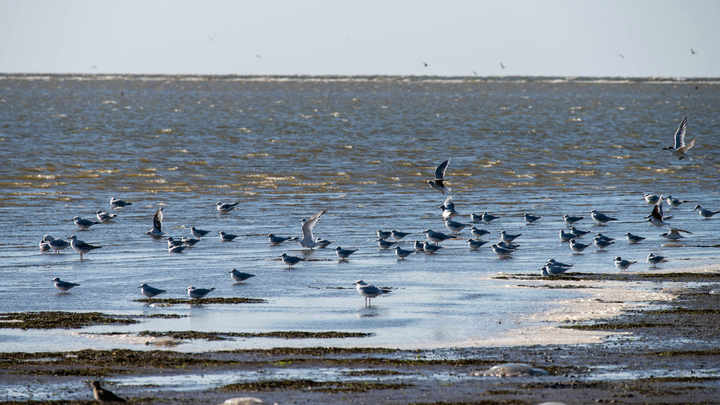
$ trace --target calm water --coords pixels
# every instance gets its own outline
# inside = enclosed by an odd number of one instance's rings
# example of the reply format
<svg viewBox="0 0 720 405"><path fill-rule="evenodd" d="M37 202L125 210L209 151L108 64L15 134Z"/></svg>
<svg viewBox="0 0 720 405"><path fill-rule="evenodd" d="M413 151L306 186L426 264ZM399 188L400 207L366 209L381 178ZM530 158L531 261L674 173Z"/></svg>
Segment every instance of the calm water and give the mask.
<svg viewBox="0 0 720 405"><path fill-rule="evenodd" d="M573 263L583 272L616 272L611 260L618 255L643 261L650 250L672 258L663 268L688 267L719 261L719 250L697 246L717 244L720 217L701 221L690 202L673 211L674 225L694 232L681 246L663 246L660 229L642 221L651 209L642 199L642 192L666 193L720 210L720 86L714 84L664 83L584 83L541 81L483 82L468 80L247 80L227 78L117 77L105 79L58 77L34 79L3 77L0 81L0 224L1 312L44 310L188 314L187 318L88 330L115 331L187 329L224 331L329 330L374 332L371 338L320 342L333 345L402 346L447 345L475 337L490 338L522 324L522 316L548 308L555 299L577 296L577 291L508 288L513 282L489 279L498 272L534 273L547 257ZM520 250L510 260L499 260L487 247L472 253L461 240L444 242L445 249L435 256L412 256L402 263L376 246L374 230L394 228L415 233L402 243L406 248L425 229L445 230L437 207L444 198L424 184L438 163L452 157L448 175L458 211L464 213L488 211L502 217L486 227L495 241L499 230L522 234ZM182 296L187 285L217 288L212 296L266 298L268 304L161 308L148 308L134 301L142 281L168 290L166 297ZM0 329L2 350L70 349L85 347L144 347L116 341L76 336L72 331L25 332ZM298 235L301 220L324 208L328 210L315 231L335 243L290 271L276 259L281 253L300 254L294 242L271 248L262 234ZM213 235L182 255L168 255L165 243L145 236L157 206L165 206L165 231L172 236L189 235L189 225L242 235L232 243L222 243ZM591 248L576 256L557 237L563 213L585 215L579 227L620 239L605 253ZM59 255L38 253L37 242L46 232L60 238L76 232L81 240L104 245L83 262L70 249ZM71 218L76 215L92 218L96 209L107 209L111 195L134 201L112 224L94 226L91 231L77 232ZM664 151L683 115L689 116L688 136L699 138L689 160L677 162ZM351 284L359 279L396 289L367 310ZM222 344L234 347L301 344L314 345L319 342L250 339ZM621 219L604 228L591 225L590 209L599 209ZM82 284L69 294L58 294L50 281L55 276ZM233 285L227 273L232 267L258 275L242 285ZM334 246L360 248L349 263L337 263ZM240 201L240 208L227 215L216 214L217 201ZM545 217L537 225L525 226L520 215L526 210ZM649 239L632 247L621 237L629 230ZM186 345L187 350L212 347Z"/></svg>

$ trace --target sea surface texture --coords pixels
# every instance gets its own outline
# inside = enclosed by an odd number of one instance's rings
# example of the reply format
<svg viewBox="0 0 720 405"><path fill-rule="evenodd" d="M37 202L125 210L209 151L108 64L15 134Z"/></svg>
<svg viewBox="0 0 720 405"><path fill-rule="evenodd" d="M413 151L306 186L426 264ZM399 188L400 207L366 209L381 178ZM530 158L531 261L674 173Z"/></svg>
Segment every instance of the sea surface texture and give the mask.
<svg viewBox="0 0 720 405"><path fill-rule="evenodd" d="M661 269L697 267L718 261L720 215L704 220L692 209L697 204L720 211L720 85L711 82L552 80L495 80L416 78L309 78L6 76L0 78L0 256L0 312L35 311L94 311L122 314L172 313L189 316L178 319L152 319L137 325L90 328L86 331L192 330L238 332L307 331L369 332L372 337L332 340L247 339L181 345L180 349L306 345L386 346L395 347L449 346L472 339L492 339L524 325L526 316L554 307L554 302L583 295L583 290L517 288L514 281L491 279L499 273L537 274L548 257L574 264L573 272L619 272L612 263L615 256L641 261L626 271L647 271L646 256L651 251L669 258ZM438 164L450 158L446 178L459 215L454 220L469 223L471 213L488 212L500 218L478 226L491 232L483 238L495 242L501 229L517 235L520 247L511 258L499 259L487 245L472 252L464 241L471 236L466 228L434 255L417 254L399 262L391 250L379 250L375 233L378 229L411 232L399 245L407 249L429 229L446 232L439 206L446 197L426 184ZM2 351L124 347L143 348L130 342L80 335L72 331L23 331L0 329ZM137 302L141 282L167 290L161 297L185 297L185 287L215 288L210 297L264 298L268 303L158 307ZM279 260L280 254L304 255L296 241L271 247L265 235L299 236L302 219L326 209L314 232L333 243L307 255L308 260L290 269ZM578 256L559 240L563 214L585 216L576 226L618 239L604 252L591 247ZM666 231L645 221L652 208L642 198L645 191L692 201L667 211L672 226L693 232L678 243L669 244L659 235ZM207 238L180 254L168 254L167 242L147 237L156 208L164 207L164 233L172 237L190 236L190 225L211 231ZM44 233L61 239L72 235L103 247L88 254L83 262L70 248L59 254L40 253L37 245ZM96 210L107 210L112 196L133 202L112 221L81 232L72 222L74 216L94 219ZM688 117L687 139L698 138L687 159L679 161L662 148L671 145L676 128L684 116ZM352 284L358 279L393 290L366 307ZM588 215L594 208L619 219L605 226L595 226ZM52 284L54 276L81 284L67 293L59 293ZM234 284L227 273L233 268L256 275L242 284ZM347 263L338 263L334 247L359 249ZM240 202L235 210L223 216L214 208L217 201ZM626 231L648 238L632 246L624 238ZM523 211L544 217L534 225L524 224ZM220 242L217 231L240 235L233 242ZM579 240L590 244L592 234Z"/></svg>

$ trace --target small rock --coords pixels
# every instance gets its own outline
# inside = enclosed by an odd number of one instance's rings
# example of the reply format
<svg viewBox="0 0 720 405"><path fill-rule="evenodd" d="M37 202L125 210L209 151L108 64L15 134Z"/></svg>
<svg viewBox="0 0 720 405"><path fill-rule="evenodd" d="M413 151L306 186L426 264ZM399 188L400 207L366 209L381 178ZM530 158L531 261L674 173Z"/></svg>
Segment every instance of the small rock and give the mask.
<svg viewBox="0 0 720 405"><path fill-rule="evenodd" d="M507 363L498 365L492 367L486 371L482 372L474 372L473 375L480 376L514 377L521 376L535 376L548 375L547 371L537 368L531 367L530 365L521 363Z"/></svg>

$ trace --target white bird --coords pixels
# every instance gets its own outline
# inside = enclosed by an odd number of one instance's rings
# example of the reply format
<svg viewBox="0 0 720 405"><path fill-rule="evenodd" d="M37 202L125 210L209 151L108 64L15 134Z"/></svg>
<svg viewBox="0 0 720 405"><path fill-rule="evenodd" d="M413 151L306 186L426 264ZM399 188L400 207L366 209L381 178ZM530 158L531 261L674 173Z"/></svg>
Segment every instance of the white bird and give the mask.
<svg viewBox="0 0 720 405"><path fill-rule="evenodd" d="M355 286L358 294L365 298L365 306L369 307L371 303L371 299L379 296L384 294L388 294L392 292L391 290L379 288L371 284L368 284L362 280L355 281Z"/></svg>
<svg viewBox="0 0 720 405"><path fill-rule="evenodd" d="M449 190L445 186L444 181L444 177L450 160L448 159L440 164L435 171L435 175L434 179L426 180L427 184L431 186L434 189L444 194Z"/></svg>
<svg viewBox="0 0 720 405"><path fill-rule="evenodd" d="M696 205L694 209L698 214L700 216L704 218L710 218L715 215L719 213L720 213L720 211L714 211L704 208L700 205Z"/></svg>
<svg viewBox="0 0 720 405"><path fill-rule="evenodd" d="M69 290L73 288L74 287L81 285L80 284L64 281L57 277L56 276L53 280L55 287L59 290L64 292Z"/></svg>
<svg viewBox="0 0 720 405"><path fill-rule="evenodd" d="M468 239L467 242L471 250L476 250L481 247L489 241L474 239Z"/></svg>
<svg viewBox="0 0 720 405"><path fill-rule="evenodd" d="M467 224L451 220L452 219L448 219L444 221L444 223L447 229L452 233L459 233L466 227L471 225Z"/></svg>
<svg viewBox="0 0 720 405"><path fill-rule="evenodd" d="M637 263L637 261L631 260L627 260L623 259L619 256L614 258L614 262L615 266L619 269L622 270L626 270L633 264Z"/></svg>
<svg viewBox="0 0 720 405"><path fill-rule="evenodd" d="M234 240L238 235L226 233L222 231L220 231L218 232L220 240L224 242L229 242Z"/></svg>
<svg viewBox="0 0 720 405"><path fill-rule="evenodd" d="M305 260L304 258L288 255L284 253L280 256L281 258L283 263L287 265L288 265L289 268L298 263Z"/></svg>
<svg viewBox="0 0 720 405"><path fill-rule="evenodd" d="M691 201L689 200L682 200L675 198L672 197L672 195L667 195L669 196L665 197L665 201L670 207L675 208L679 207L682 203L686 203Z"/></svg>
<svg viewBox="0 0 720 405"><path fill-rule="evenodd" d="M96 212L96 216L101 223L108 223L113 219L117 217L117 214L111 213L101 210L97 210Z"/></svg>
<svg viewBox="0 0 720 405"><path fill-rule="evenodd" d="M159 239L163 237L164 233L162 231L162 222L164 218L163 207L159 207L156 211L153 217L153 228L145 233L155 239Z"/></svg>
<svg viewBox="0 0 720 405"><path fill-rule="evenodd" d="M501 247L496 244L492 244L494 245L491 245L491 248L496 255L500 258L507 258L511 256L514 251L514 250Z"/></svg>
<svg viewBox="0 0 720 405"><path fill-rule="evenodd" d="M565 215L562 216L563 222L567 225L571 225L583 219L585 217L581 216L573 216L565 214Z"/></svg>
<svg viewBox="0 0 720 405"><path fill-rule="evenodd" d="M395 249L395 253L397 257L401 260L405 259L407 257L415 251L413 250L407 250L400 248L402 247L397 246Z"/></svg>
<svg viewBox="0 0 720 405"><path fill-rule="evenodd" d="M575 227L576 226L572 226L568 229L570 229L571 233L577 236L577 238L579 238L584 236L587 234L591 233L591 231L582 230Z"/></svg>
<svg viewBox="0 0 720 405"><path fill-rule="evenodd" d="M301 228L302 232L302 239L297 240L301 246L308 249L312 249L318 246L318 240L313 234L313 230L322 215L326 213L326 209L325 208L308 219L307 220L303 219Z"/></svg>
<svg viewBox="0 0 720 405"><path fill-rule="evenodd" d="M95 221L79 217L80 216L77 216L73 217L73 222L77 225L80 230L87 230L93 225L99 224L100 222Z"/></svg>
<svg viewBox="0 0 720 405"><path fill-rule="evenodd" d="M143 283L138 287L143 295L149 298L152 298L158 295L162 294L166 292L166 290L159 289L151 286L145 283Z"/></svg>
<svg viewBox="0 0 720 405"><path fill-rule="evenodd" d="M686 144L685 139L687 128L687 117L684 117L675 133L674 138L674 144L671 146L663 148L663 150L670 150L676 156L681 160L685 158L688 151L693 148L695 144L696 138L693 138L690 142Z"/></svg>
<svg viewBox="0 0 720 405"><path fill-rule="evenodd" d="M629 232L625 234L625 235L629 243L633 244L641 242L641 241L646 239L646 238L641 236L632 234L632 233Z"/></svg>
<svg viewBox="0 0 720 405"><path fill-rule="evenodd" d="M221 201L216 202L216 207L217 211L223 214L226 214L233 210L239 203L240 202L230 203L224 203Z"/></svg>
<svg viewBox="0 0 720 405"><path fill-rule="evenodd" d="M603 225L611 221L615 221L618 219L607 215L596 210L592 210L591 213L591 218L599 225Z"/></svg>
<svg viewBox="0 0 720 405"><path fill-rule="evenodd" d="M647 203L653 205L657 203L662 197L662 196L655 194L647 193L643 193L643 197L646 202Z"/></svg>
<svg viewBox="0 0 720 405"><path fill-rule="evenodd" d="M568 268L575 266L573 264L569 264L563 263L558 261L553 258L549 258L546 262L546 264L553 266L556 266Z"/></svg>
<svg viewBox="0 0 720 405"><path fill-rule="evenodd" d="M482 213L481 220L486 223L489 223L494 220L500 217L496 216L490 214L486 211Z"/></svg>
<svg viewBox="0 0 720 405"><path fill-rule="evenodd" d="M410 234L406 232L402 232L394 229L392 230L391 231L391 237L398 241Z"/></svg>
<svg viewBox="0 0 720 405"><path fill-rule="evenodd" d="M335 250L336 250L336 254L339 259L341 260L345 260L349 258L349 256L356 252L359 249L343 249L342 247L338 246L337 246Z"/></svg>
<svg viewBox="0 0 720 405"><path fill-rule="evenodd" d="M255 276L256 275L248 273L240 272L234 268L229 272L230 274L232 279L237 283L243 282L244 281Z"/></svg>
<svg viewBox="0 0 720 405"><path fill-rule="evenodd" d="M433 231L429 229L427 229L423 231L423 232L426 236L428 240L435 243L439 243L449 239L451 239L455 237L439 232Z"/></svg>
<svg viewBox="0 0 720 405"><path fill-rule="evenodd" d="M80 254L80 260L83 261L83 256L92 250L101 248L103 246L93 245L89 244L81 240L78 240L76 236L72 235L67 239L70 241L70 245L74 250Z"/></svg>
<svg viewBox="0 0 720 405"><path fill-rule="evenodd" d="M193 286L189 286L186 290L189 297L195 299L199 299L203 298L211 292L215 290L215 288L214 287L209 289L197 288Z"/></svg>
<svg viewBox="0 0 720 405"><path fill-rule="evenodd" d="M46 242L54 252L58 255L60 250L63 250L70 246L70 243L62 239L55 239L51 237L49 238L52 238L46 241Z"/></svg>
<svg viewBox="0 0 720 405"><path fill-rule="evenodd" d="M655 265L660 263L667 262L667 261L666 257L658 255L656 255L652 252L648 254L647 259L647 263L654 267Z"/></svg>
<svg viewBox="0 0 720 405"><path fill-rule="evenodd" d="M581 253L590 245L578 242L574 239L569 240L569 245L572 251L576 253Z"/></svg>
<svg viewBox="0 0 720 405"><path fill-rule="evenodd" d="M455 211L455 206L452 200L452 196L448 195L441 206L438 207L442 209L442 218L445 220L449 219L454 216L458 214L456 210Z"/></svg>
<svg viewBox="0 0 720 405"><path fill-rule="evenodd" d="M115 197L111 197L110 202L110 207L113 209L122 208L127 206L132 205L132 202L128 202L120 199L116 199Z"/></svg>
<svg viewBox="0 0 720 405"><path fill-rule="evenodd" d="M689 234L693 233L685 230L674 228L670 228L670 230L660 235L661 236L667 239L672 240L676 240L684 238L680 233L681 232Z"/></svg>
<svg viewBox="0 0 720 405"><path fill-rule="evenodd" d="M516 239L522 235L520 234L507 234L505 230L501 230L503 231L500 231L500 238L503 242L507 243L511 243L512 242Z"/></svg>
<svg viewBox="0 0 720 405"><path fill-rule="evenodd" d="M546 277L561 274L567 271L569 268L561 266L555 266L553 265L547 264L541 268L541 272L542 276Z"/></svg>

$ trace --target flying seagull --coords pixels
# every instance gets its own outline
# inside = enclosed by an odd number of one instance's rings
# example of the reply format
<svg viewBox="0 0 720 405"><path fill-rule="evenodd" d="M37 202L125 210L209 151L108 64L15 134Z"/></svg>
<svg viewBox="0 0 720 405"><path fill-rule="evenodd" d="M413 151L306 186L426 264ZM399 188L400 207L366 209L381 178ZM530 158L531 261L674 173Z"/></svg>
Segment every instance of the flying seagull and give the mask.
<svg viewBox="0 0 720 405"><path fill-rule="evenodd" d="M448 159L440 164L435 171L435 175L434 179L427 180L427 184L431 186L434 189L439 191L444 194L448 191L444 184L444 177L450 160Z"/></svg>
<svg viewBox="0 0 720 405"><path fill-rule="evenodd" d="M685 139L686 132L687 128L687 117L684 117L675 133L674 138L674 144L671 146L663 148L663 150L668 150L672 151L674 155L678 156L679 161L680 160L684 159L687 152L694 147L696 138L693 138L690 142L686 144Z"/></svg>

